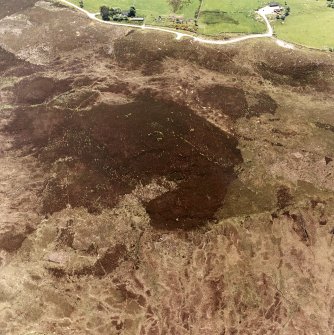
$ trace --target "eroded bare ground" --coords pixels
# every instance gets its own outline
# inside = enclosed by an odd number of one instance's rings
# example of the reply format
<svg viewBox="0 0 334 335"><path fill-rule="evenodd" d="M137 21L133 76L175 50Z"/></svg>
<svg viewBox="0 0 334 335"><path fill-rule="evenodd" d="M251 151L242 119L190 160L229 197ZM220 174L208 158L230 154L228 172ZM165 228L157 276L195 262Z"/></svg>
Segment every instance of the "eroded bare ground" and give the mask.
<svg viewBox="0 0 334 335"><path fill-rule="evenodd" d="M93 22L76 12L59 5L43 1L12 1L1 6L0 35L1 106L0 141L0 211L0 334L51 334L156 335L289 334L334 334L333 242L334 226L334 118L333 113L334 75L334 58L330 54L310 51L279 49L270 39L220 48L211 48L187 41L174 41L171 36L107 27Z"/></svg>

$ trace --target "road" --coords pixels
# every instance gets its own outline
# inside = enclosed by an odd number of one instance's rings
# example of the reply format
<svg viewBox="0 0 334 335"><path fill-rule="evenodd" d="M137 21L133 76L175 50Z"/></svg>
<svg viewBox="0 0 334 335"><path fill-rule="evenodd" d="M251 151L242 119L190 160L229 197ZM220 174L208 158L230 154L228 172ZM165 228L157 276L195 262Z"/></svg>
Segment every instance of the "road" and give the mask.
<svg viewBox="0 0 334 335"><path fill-rule="evenodd" d="M262 34L251 34L225 40L216 40L205 38L198 37L190 34L178 32L177 31L166 28L144 25L140 26L132 24L120 23L112 21L104 21L96 17L97 13L92 13L66 0L57 0L84 13L91 19L98 22L105 24L134 28L138 29L159 31L169 33L176 35L176 39L179 40L185 37L192 39L197 42L201 43L217 45L223 45L235 43L251 39L260 38L269 38L273 37L273 29L266 15L273 13L273 8L267 6L258 10L257 13L262 17L265 22L267 26L267 32ZM276 39L278 45L283 47L292 49L294 47L292 45Z"/></svg>

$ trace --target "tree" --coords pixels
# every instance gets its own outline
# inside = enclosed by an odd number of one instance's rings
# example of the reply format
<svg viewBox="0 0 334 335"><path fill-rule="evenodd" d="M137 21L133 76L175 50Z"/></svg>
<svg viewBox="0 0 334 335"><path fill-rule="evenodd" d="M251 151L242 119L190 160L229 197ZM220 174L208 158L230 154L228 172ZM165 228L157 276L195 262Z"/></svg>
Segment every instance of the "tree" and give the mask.
<svg viewBox="0 0 334 335"><path fill-rule="evenodd" d="M115 15L123 13L121 12L123 11L119 8L117 7L113 7L109 9L109 15L112 17Z"/></svg>
<svg viewBox="0 0 334 335"><path fill-rule="evenodd" d="M101 16L104 21L108 21L110 20L109 15L110 15L110 11L108 7L104 5L105 6L101 6L100 8L100 12Z"/></svg>
<svg viewBox="0 0 334 335"><path fill-rule="evenodd" d="M81 0L79 1L79 5L82 9L84 6L83 0Z"/></svg>
<svg viewBox="0 0 334 335"><path fill-rule="evenodd" d="M121 21L126 20L124 21L128 20L128 16L123 14L117 14L112 17L113 21Z"/></svg>
<svg viewBox="0 0 334 335"><path fill-rule="evenodd" d="M135 17L136 15L136 10L134 6L131 6L128 13L128 17Z"/></svg>

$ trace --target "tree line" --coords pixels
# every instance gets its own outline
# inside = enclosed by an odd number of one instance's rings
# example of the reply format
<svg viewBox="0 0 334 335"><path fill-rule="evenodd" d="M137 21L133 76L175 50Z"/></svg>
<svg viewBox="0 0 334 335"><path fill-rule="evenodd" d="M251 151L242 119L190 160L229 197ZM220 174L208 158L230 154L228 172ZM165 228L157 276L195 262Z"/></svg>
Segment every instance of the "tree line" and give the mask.
<svg viewBox="0 0 334 335"><path fill-rule="evenodd" d="M136 10L134 6L131 6L129 10L127 11L122 11L121 8L116 8L112 7L110 8L104 5L100 7L100 12L101 16L104 21L110 21L110 19L117 21L127 20L127 19L132 17L136 17Z"/></svg>

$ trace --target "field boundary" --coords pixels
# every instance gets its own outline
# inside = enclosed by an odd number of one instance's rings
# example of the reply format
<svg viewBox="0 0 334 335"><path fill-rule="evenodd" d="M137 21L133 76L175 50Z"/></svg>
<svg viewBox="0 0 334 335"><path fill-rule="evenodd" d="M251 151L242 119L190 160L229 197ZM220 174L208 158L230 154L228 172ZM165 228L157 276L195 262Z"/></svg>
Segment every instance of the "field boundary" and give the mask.
<svg viewBox="0 0 334 335"><path fill-rule="evenodd" d="M199 5L197 14L195 18L197 21L199 20L203 4L204 0L198 0L200 1L200 5Z"/></svg>

